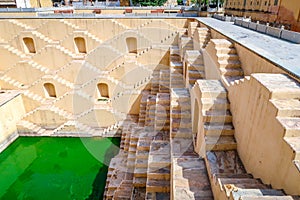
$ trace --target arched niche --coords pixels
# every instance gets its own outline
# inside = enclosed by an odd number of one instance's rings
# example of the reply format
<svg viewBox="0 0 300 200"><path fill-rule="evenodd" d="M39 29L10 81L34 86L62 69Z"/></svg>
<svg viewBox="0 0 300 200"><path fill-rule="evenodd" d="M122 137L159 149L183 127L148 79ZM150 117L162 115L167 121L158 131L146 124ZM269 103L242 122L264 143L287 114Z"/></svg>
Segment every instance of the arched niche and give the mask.
<svg viewBox="0 0 300 200"><path fill-rule="evenodd" d="M36 51L34 41L32 38L28 37L24 37L23 40L24 48L26 53L36 53Z"/></svg>
<svg viewBox="0 0 300 200"><path fill-rule="evenodd" d="M88 52L86 50L86 43L84 38L82 37L76 37L75 36L74 41L76 48L77 53L84 53Z"/></svg>
<svg viewBox="0 0 300 200"><path fill-rule="evenodd" d="M48 98L55 98L57 97L55 88L54 84L50 83L45 83L44 86L45 96Z"/></svg>
<svg viewBox="0 0 300 200"><path fill-rule="evenodd" d="M134 37L128 37L127 39L126 37L126 41L127 49L128 53L132 53L137 54L137 39Z"/></svg>

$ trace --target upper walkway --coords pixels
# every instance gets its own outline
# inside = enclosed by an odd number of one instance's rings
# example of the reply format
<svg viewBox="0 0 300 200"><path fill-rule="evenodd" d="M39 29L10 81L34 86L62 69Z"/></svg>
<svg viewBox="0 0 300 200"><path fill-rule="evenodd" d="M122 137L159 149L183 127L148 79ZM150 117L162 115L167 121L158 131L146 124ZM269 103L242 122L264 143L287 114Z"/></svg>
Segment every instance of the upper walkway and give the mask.
<svg viewBox="0 0 300 200"><path fill-rule="evenodd" d="M286 41L267 35L254 31L241 27L237 26L230 22L226 22L222 21L212 18L195 18L199 21L211 28L217 31L227 37L231 39L235 42L245 47L273 63L297 78L300 78L300 44L296 44Z"/></svg>

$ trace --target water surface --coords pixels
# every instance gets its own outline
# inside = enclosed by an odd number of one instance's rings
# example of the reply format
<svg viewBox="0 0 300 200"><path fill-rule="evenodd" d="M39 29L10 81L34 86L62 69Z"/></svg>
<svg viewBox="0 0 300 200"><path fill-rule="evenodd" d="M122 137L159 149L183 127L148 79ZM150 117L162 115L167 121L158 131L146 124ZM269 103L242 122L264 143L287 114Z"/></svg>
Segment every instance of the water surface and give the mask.
<svg viewBox="0 0 300 200"><path fill-rule="evenodd" d="M107 169L107 165L112 157L117 154L120 138L71 138L37 137L20 137L4 151L0 155L0 199L11 200L17 199L40 200L48 200L91 199L102 199L106 179Z"/></svg>

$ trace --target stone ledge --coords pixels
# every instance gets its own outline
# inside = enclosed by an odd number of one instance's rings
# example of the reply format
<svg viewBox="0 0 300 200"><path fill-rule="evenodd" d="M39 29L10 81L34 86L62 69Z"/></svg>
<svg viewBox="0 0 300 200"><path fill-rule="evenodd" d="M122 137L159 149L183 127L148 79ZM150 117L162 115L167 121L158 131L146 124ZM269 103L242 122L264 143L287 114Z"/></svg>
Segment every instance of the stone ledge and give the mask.
<svg viewBox="0 0 300 200"><path fill-rule="evenodd" d="M266 33L269 35L279 38L281 37L282 29L280 29L268 26L266 30Z"/></svg>
<svg viewBox="0 0 300 200"><path fill-rule="evenodd" d="M300 33L286 30L282 30L281 37L279 38L295 43L300 44Z"/></svg>

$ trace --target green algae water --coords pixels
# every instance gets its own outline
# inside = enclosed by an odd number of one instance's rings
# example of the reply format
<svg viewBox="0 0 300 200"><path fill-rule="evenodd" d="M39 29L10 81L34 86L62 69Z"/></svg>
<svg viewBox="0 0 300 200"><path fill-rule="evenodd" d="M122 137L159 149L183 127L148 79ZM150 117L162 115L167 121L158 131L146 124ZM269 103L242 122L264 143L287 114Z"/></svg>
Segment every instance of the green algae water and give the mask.
<svg viewBox="0 0 300 200"><path fill-rule="evenodd" d="M106 181L106 177L109 163L111 158L118 153L118 149L120 141L120 138L68 138L34 137L20 137L4 151L0 155L0 199L11 200L19 199L38 200L65 200L98 199L102 199Z"/></svg>

